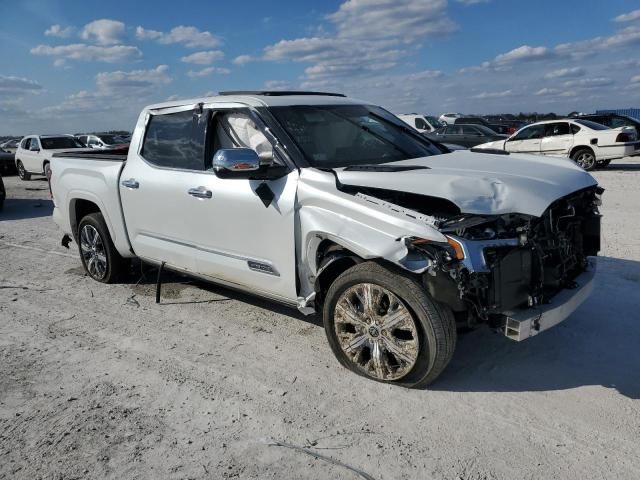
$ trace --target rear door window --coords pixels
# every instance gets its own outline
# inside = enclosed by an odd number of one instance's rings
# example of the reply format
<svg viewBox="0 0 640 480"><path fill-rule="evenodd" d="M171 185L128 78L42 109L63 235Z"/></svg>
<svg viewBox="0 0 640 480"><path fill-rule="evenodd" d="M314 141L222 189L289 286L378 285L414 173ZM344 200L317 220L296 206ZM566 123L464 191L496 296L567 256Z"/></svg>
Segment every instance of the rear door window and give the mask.
<svg viewBox="0 0 640 480"><path fill-rule="evenodd" d="M546 125L545 137L555 136L566 135L570 134L569 124L565 122L560 122L554 123Z"/></svg>
<svg viewBox="0 0 640 480"><path fill-rule="evenodd" d="M205 167L205 140L209 111L199 114L190 109L188 111L157 115L152 115L148 125L141 153L144 159L155 166L170 168L203 171Z"/></svg>

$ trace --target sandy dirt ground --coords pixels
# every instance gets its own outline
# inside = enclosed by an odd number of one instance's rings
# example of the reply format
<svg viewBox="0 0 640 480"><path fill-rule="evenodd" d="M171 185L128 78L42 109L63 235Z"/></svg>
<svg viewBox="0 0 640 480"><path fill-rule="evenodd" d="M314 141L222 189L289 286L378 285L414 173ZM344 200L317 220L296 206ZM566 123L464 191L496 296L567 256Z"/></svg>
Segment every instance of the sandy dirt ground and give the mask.
<svg viewBox="0 0 640 480"><path fill-rule="evenodd" d="M8 196L0 221L0 479L79 479L83 478L170 479L359 479L640 479L640 160L624 159L595 174L604 189L604 235L596 292L569 320L554 329L518 345L485 328L461 335L453 363L429 390L409 390L365 380L341 368L330 352L319 319L218 287L174 276L165 284L162 305L154 304L154 272L133 275L129 284L101 285L84 276L74 243L69 251L60 246L61 234L50 217L52 207L44 180L20 181L15 177L5 177ZM326 458L317 458L275 442L303 448Z"/></svg>

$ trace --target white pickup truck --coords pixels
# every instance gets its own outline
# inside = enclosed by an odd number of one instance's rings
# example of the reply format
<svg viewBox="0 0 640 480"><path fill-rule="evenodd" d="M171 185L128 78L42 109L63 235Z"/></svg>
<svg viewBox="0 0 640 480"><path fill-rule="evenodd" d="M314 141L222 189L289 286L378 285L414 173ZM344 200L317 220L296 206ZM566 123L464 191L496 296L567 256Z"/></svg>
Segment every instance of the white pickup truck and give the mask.
<svg viewBox="0 0 640 480"><path fill-rule="evenodd" d="M376 380L414 387L430 384L444 369L454 353L457 327L483 323L502 330L507 337L518 341L537 334L566 319L590 293L600 241L600 189L593 177L570 161L498 152L450 151L425 138L384 109L338 95L313 92L230 92L211 97L148 106L140 115L126 157L101 152L59 153L53 156L49 179L55 206L53 217L66 235L62 243L77 242L85 270L97 282L115 282L126 269L126 262L133 258L252 293L298 308L305 313L322 312L327 338L340 363L355 372Z"/></svg>

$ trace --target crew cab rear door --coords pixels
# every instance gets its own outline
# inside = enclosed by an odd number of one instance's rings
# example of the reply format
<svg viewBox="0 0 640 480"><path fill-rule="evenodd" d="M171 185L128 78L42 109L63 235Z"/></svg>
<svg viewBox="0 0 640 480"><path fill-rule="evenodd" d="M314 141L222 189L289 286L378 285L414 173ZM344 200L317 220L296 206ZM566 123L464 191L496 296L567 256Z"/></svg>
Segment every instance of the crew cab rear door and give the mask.
<svg viewBox="0 0 640 480"><path fill-rule="evenodd" d="M131 243L137 256L155 263L165 262L170 267L190 272L278 299L290 301L296 299L294 209L298 173L297 169L277 180L220 179L210 168L212 157L221 144L215 137L216 120L228 112L249 110L226 104L199 112L189 108L164 110L150 115L147 121L146 133L137 151L130 153L121 177L120 191L125 219ZM258 188L271 190L274 197L266 206L257 192ZM221 147L235 148L228 142Z"/></svg>
<svg viewBox="0 0 640 480"><path fill-rule="evenodd" d="M554 123L546 124L544 136L541 140L540 145L540 151L542 155L559 156L568 156L571 149L574 143L574 137L571 129L571 125L567 122L556 122Z"/></svg>

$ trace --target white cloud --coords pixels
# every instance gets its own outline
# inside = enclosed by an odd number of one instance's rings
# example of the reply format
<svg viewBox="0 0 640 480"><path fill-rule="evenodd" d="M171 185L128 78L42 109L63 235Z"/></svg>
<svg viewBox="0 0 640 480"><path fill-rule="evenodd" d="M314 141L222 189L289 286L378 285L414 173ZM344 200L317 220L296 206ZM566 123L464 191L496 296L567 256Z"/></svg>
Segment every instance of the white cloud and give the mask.
<svg viewBox="0 0 640 480"><path fill-rule="evenodd" d="M457 0L457 2L461 3L467 6L480 4L484 3L488 3L492 0Z"/></svg>
<svg viewBox="0 0 640 480"><path fill-rule="evenodd" d="M205 51L197 52L181 58L181 62L202 65L209 65L215 62L224 58L224 53L219 50L213 50L209 51Z"/></svg>
<svg viewBox="0 0 640 480"><path fill-rule="evenodd" d="M10 76L0 75L0 96L9 95L36 94L43 91L43 86L37 82L23 77Z"/></svg>
<svg viewBox="0 0 640 480"><path fill-rule="evenodd" d="M523 45L508 52L495 57L494 62L499 65L538 60L547 58L552 55L551 51L545 47L532 47L527 45Z"/></svg>
<svg viewBox="0 0 640 480"><path fill-rule="evenodd" d="M327 34L325 28L316 28L320 35L280 41L264 48L262 56L258 57L243 55L235 59L234 63L241 65L255 60L272 61L292 61L312 64L306 68L302 86L330 86L336 79L371 74L395 67L401 59L415 53L421 41L427 38L452 32L457 27L446 13L446 0L347 0L333 13L326 17L336 32L332 35Z"/></svg>
<svg viewBox="0 0 640 480"><path fill-rule="evenodd" d="M207 31L201 31L197 28L192 26L179 26L175 27L168 32L164 32L153 30L148 30L138 25L136 29L136 35L138 39L145 40L154 40L162 44L181 44L190 48L212 48L220 45L222 41Z"/></svg>
<svg viewBox="0 0 640 480"><path fill-rule="evenodd" d="M636 20L640 20L640 9L638 9L625 14L620 15L614 18L613 20L620 23L636 21Z"/></svg>
<svg viewBox="0 0 640 480"><path fill-rule="evenodd" d="M239 55L231 62L237 65L244 65L254 60L253 56L247 55Z"/></svg>
<svg viewBox="0 0 640 480"><path fill-rule="evenodd" d="M556 46L555 50L558 54L571 56L575 58L580 58L593 55L599 51L610 50L633 45L640 44L640 26L631 25L609 36L600 36L587 40L561 44Z"/></svg>
<svg viewBox="0 0 640 480"><path fill-rule="evenodd" d="M448 33L456 30L456 25L446 14L447 0L348 0L340 5L339 10L328 17L336 26L338 36L344 38L353 38L368 41L374 39L400 39L406 42L417 40L433 35Z"/></svg>
<svg viewBox="0 0 640 480"><path fill-rule="evenodd" d="M586 73L585 69L582 67L573 67L569 68L563 68L551 71L544 75L544 79L557 79L562 78L575 77L583 75Z"/></svg>
<svg viewBox="0 0 640 480"><path fill-rule="evenodd" d="M131 61L138 59L142 57L142 53L137 47L121 45L111 46L99 46L83 44L72 44L59 46L39 45L31 49L30 53L36 55L50 56L56 59L86 61L93 61L109 63L115 63Z"/></svg>
<svg viewBox="0 0 640 480"><path fill-rule="evenodd" d="M154 69L146 70L135 70L127 72L123 71L105 72L98 73L96 77L96 85L99 92L108 93L125 90L132 91L147 90L171 83L172 79L168 74L168 65L160 65Z"/></svg>
<svg viewBox="0 0 640 480"><path fill-rule="evenodd" d="M290 82L282 80L269 80L264 83L264 88L267 90L288 90L292 89L292 86Z"/></svg>
<svg viewBox="0 0 640 480"><path fill-rule="evenodd" d="M148 98L157 95L158 89L171 83L172 79L168 73L168 66L159 64L156 68L145 70L102 72L97 74L95 87L90 90L82 90L69 95L59 104L43 108L40 112L44 119L57 118L93 117L91 127L84 126L76 128L96 130L100 128L100 120L105 113L114 112L112 117L117 119L117 128L123 128L122 117L126 115L135 116L145 103L149 102Z"/></svg>
<svg viewBox="0 0 640 480"><path fill-rule="evenodd" d="M114 45L120 43L125 31L125 24L122 22L109 19L100 19L91 22L85 25L80 34L81 38L85 40L92 41L100 45Z"/></svg>
<svg viewBox="0 0 640 480"><path fill-rule="evenodd" d="M504 90L506 91L494 92L482 92L482 93L471 96L471 98L476 99L484 99L501 98L508 97L514 95L514 92L511 90Z"/></svg>
<svg viewBox="0 0 640 480"><path fill-rule="evenodd" d="M614 82L611 78L603 77L598 77L594 78L590 77L577 80L572 80L564 82L564 87L571 87L588 88L603 87L612 85Z"/></svg>
<svg viewBox="0 0 640 480"><path fill-rule="evenodd" d="M60 38L66 38L70 36L73 30L73 27L69 27L63 28L61 25L55 24L49 27L44 33L45 36L57 37Z"/></svg>
<svg viewBox="0 0 640 480"><path fill-rule="evenodd" d="M630 82L636 84L634 83L639 83L640 85L640 75L636 75L630 79Z"/></svg>
<svg viewBox="0 0 640 480"><path fill-rule="evenodd" d="M187 72L187 75L192 78L197 78L209 76L213 74L226 75L231 72L229 69L225 68L212 67L209 67L196 71L191 70Z"/></svg>

